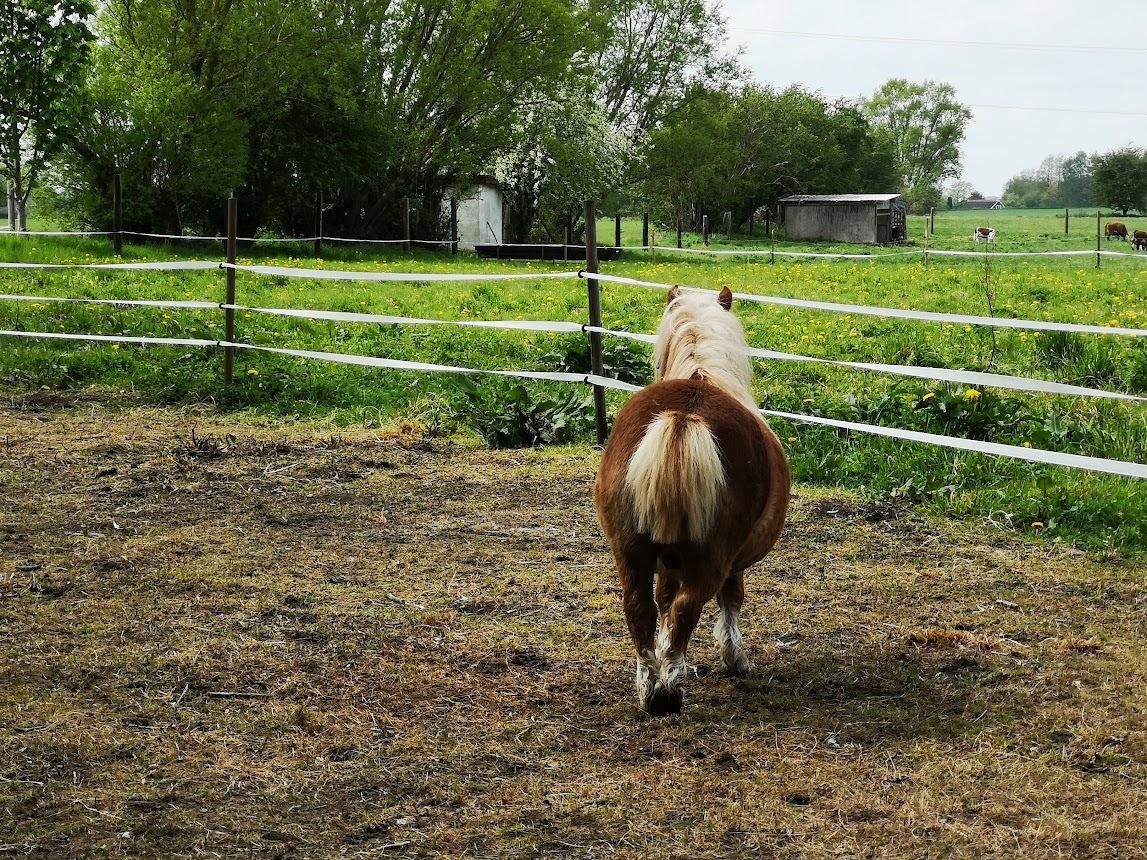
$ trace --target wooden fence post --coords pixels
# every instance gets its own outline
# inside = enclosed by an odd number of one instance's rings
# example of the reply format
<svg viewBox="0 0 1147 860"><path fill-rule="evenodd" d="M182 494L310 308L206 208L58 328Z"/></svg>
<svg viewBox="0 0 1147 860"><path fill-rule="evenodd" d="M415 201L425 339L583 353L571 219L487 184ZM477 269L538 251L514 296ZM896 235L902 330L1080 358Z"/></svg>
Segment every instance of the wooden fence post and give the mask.
<svg viewBox="0 0 1147 860"><path fill-rule="evenodd" d="M123 232L122 180L121 174L117 171L114 176L113 185L113 250L116 257L122 256Z"/></svg>
<svg viewBox="0 0 1147 860"><path fill-rule="evenodd" d="M596 205L593 200L585 201L586 243L586 274L590 275L598 273L598 256L596 230ZM598 445L605 445L608 433L605 394L604 388L598 385L593 385L596 436ZM589 325L600 328L602 324L600 291L598 279L591 277L587 278ZM589 333L591 373L598 376L604 376L602 352L602 333L594 331Z"/></svg>
<svg viewBox="0 0 1147 860"><path fill-rule="evenodd" d="M703 244L707 247L709 244L709 215L703 215L702 224Z"/></svg>
<svg viewBox="0 0 1147 860"><path fill-rule="evenodd" d="M924 267L928 267L929 263L928 246L929 233L927 222L925 222L924 229L923 263Z"/></svg>
<svg viewBox="0 0 1147 860"><path fill-rule="evenodd" d="M405 252L409 253L411 249L410 209L410 201L409 197L404 197L404 248Z"/></svg>
<svg viewBox="0 0 1147 860"><path fill-rule="evenodd" d="M1069 235L1069 229L1070 215L1069 208L1065 207L1064 214L1064 233L1065 237Z"/></svg>
<svg viewBox="0 0 1147 860"><path fill-rule="evenodd" d="M459 237L458 234L458 197L452 196L450 202L451 234L451 254L457 254Z"/></svg>
<svg viewBox="0 0 1147 860"><path fill-rule="evenodd" d="M226 270L226 305L235 305L236 291L236 271L233 267L237 258L237 201L232 191L227 202L227 230L226 251L227 261L230 265ZM235 348L227 345L224 350L224 375L226 384L230 386L233 382ZM228 306L225 310L225 329L224 340L229 343L234 343L234 326L235 310Z"/></svg>
<svg viewBox="0 0 1147 860"><path fill-rule="evenodd" d="M615 214L614 223L615 231L615 247L620 248L622 244L622 219L620 214Z"/></svg>
<svg viewBox="0 0 1147 860"><path fill-rule="evenodd" d="M567 207L565 225L563 253L563 260L568 262L569 256L569 248L572 244L573 230L573 216L571 207ZM593 217L595 228L595 236L596 234L596 210Z"/></svg>
<svg viewBox="0 0 1147 860"><path fill-rule="evenodd" d="M643 213L642 232L642 238L641 242L644 249L650 247L650 217L648 212Z"/></svg>
<svg viewBox="0 0 1147 860"><path fill-rule="evenodd" d="M316 202L314 231L315 235L313 252L315 257L320 257L322 253L323 210L323 196L321 188L316 194Z"/></svg>
<svg viewBox="0 0 1147 860"><path fill-rule="evenodd" d="M935 229L935 207L930 207L929 218L929 233L934 235Z"/></svg>

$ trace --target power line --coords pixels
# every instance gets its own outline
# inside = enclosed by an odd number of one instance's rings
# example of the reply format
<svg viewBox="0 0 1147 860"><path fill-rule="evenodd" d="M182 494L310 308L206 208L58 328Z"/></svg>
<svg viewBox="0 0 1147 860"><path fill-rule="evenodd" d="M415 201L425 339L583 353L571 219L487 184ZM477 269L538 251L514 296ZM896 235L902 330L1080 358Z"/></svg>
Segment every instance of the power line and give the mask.
<svg viewBox="0 0 1147 860"><path fill-rule="evenodd" d="M763 28L743 27L729 25L728 30L745 33L754 33L815 39L822 39L901 44L918 44L927 46L1002 49L1140 54L1147 53L1147 47L1095 46L1036 43L1002 42L991 42L967 40L947 40L926 38L820 33Z"/></svg>
<svg viewBox="0 0 1147 860"><path fill-rule="evenodd" d="M1037 106L1000 105L992 104L972 104L968 106L974 108L1007 110L1038 111L1108 115L1112 116L1135 117L1147 118L1147 112L1135 112L1074 108L1045 107Z"/></svg>

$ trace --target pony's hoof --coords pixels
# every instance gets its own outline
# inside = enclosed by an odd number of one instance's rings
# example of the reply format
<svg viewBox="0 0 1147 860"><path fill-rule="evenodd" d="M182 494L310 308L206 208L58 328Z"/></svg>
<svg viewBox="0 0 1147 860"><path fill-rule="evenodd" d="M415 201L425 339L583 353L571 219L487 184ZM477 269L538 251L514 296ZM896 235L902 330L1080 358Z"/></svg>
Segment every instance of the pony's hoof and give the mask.
<svg viewBox="0 0 1147 860"><path fill-rule="evenodd" d="M752 664L743 654L739 654L732 660L723 659L722 662L725 674L731 677L743 677L748 675L752 669Z"/></svg>
<svg viewBox="0 0 1147 860"><path fill-rule="evenodd" d="M679 687L669 689L659 684L654 689L652 695L648 697L644 705L645 711L652 717L661 717L680 713L683 702L683 690Z"/></svg>

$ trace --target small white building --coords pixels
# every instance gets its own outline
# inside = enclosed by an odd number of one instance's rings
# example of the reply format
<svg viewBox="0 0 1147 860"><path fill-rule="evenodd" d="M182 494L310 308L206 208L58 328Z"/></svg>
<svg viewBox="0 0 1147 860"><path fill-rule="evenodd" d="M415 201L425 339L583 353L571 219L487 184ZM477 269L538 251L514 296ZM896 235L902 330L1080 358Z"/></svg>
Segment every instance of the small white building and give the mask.
<svg viewBox="0 0 1147 860"><path fill-rule="evenodd" d="M500 184L492 177L483 175L474 177L473 184L458 189L458 248L471 251L479 244L503 244L503 199ZM445 202L447 218L449 218L449 197Z"/></svg>

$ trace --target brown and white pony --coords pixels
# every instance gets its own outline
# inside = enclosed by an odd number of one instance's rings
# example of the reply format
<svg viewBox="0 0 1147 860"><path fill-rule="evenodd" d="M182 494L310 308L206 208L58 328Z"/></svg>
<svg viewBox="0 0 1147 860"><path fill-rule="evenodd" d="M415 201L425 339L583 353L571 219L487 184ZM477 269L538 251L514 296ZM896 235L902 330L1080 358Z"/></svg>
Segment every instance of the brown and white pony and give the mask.
<svg viewBox="0 0 1147 860"><path fill-rule="evenodd" d="M620 578L625 616L637 655L636 687L640 706L655 717L681 711L686 649L706 602L715 597L719 608L714 633L726 671L742 675L751 668L743 650L738 618L744 597L743 572L770 551L783 525L790 495L790 471L779 441L758 412L750 387L752 370L741 325L731 312L732 293L725 287L716 300L709 294L682 293L672 288L653 348L658 380L634 395L620 411L596 478L595 502L600 524L611 545Z"/></svg>

